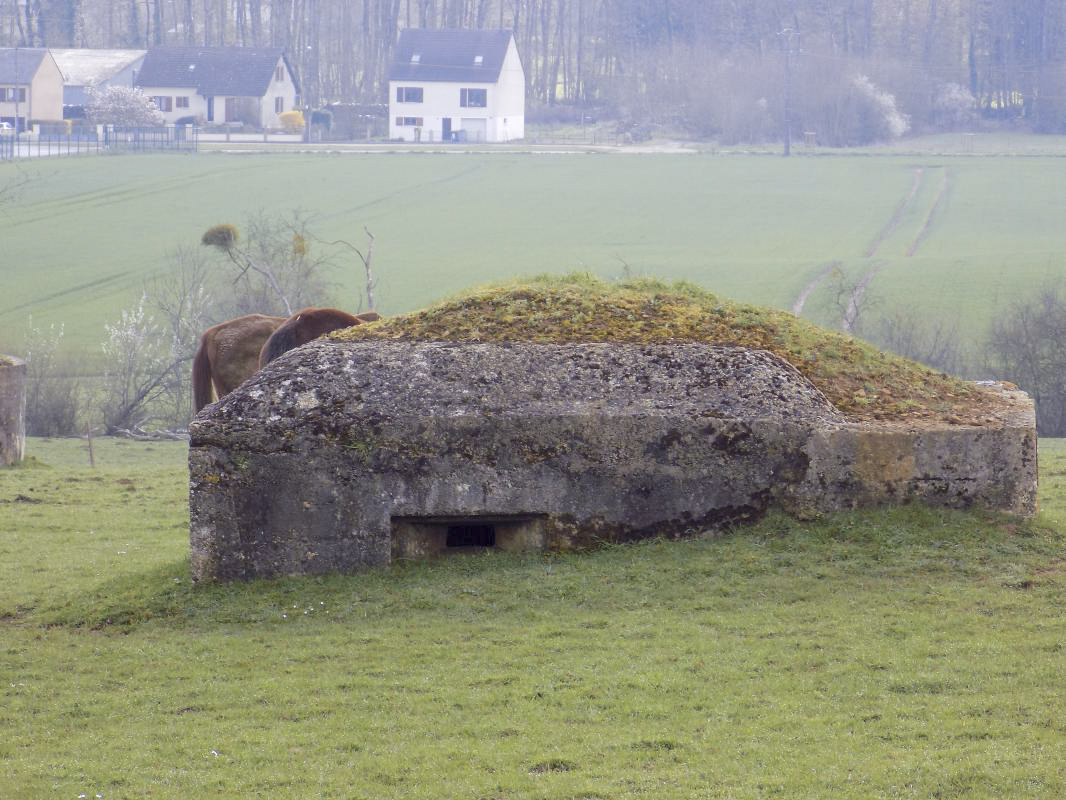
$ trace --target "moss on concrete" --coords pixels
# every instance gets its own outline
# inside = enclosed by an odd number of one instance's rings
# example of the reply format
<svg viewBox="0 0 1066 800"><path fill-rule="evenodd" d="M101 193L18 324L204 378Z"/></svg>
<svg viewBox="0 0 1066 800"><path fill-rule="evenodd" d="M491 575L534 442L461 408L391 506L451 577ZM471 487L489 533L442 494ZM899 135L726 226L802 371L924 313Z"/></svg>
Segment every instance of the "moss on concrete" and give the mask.
<svg viewBox="0 0 1066 800"><path fill-rule="evenodd" d="M981 424L1001 403L993 393L883 351L857 339L818 327L786 312L729 302L688 283L668 284L649 280L609 283L581 274L565 276L541 276L514 283L478 288L419 311L333 333L333 338L348 340L381 339L441 341L517 341L551 343L612 342L652 343L690 341L765 349L788 361L826 394L836 407L854 420L946 421L961 424Z"/></svg>

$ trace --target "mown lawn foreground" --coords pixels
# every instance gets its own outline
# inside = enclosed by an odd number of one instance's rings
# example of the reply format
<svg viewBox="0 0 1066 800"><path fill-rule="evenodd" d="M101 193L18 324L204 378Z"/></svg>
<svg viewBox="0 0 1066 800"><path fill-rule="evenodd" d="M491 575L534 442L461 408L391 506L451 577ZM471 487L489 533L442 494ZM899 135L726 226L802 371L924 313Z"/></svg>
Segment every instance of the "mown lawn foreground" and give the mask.
<svg viewBox="0 0 1066 800"><path fill-rule="evenodd" d="M918 509L839 515L807 524L775 514L753 528L686 541L656 541L581 554L464 556L351 576L192 587L187 578L185 445L98 441L96 469L89 468L83 442L31 440L29 463L0 475L0 797L260 797L451 798L1066 797L1066 535L1066 444L1042 441L1042 513L1032 524L997 516Z"/></svg>

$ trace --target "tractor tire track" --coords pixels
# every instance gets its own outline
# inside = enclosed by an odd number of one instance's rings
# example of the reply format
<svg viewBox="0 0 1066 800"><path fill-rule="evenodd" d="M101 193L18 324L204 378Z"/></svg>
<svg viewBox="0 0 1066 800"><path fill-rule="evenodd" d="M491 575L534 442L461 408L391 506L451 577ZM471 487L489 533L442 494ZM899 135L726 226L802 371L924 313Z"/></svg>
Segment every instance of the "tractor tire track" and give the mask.
<svg viewBox="0 0 1066 800"><path fill-rule="evenodd" d="M952 173L950 169L945 166L941 186L937 196L918 234L907 251L907 257L912 257L930 234L933 224L946 205L951 185Z"/></svg>
<svg viewBox="0 0 1066 800"><path fill-rule="evenodd" d="M818 273L803 289L797 297L792 306L792 312L796 317L800 316L807 300L816 288L837 269L841 268L842 262L837 260L827 263Z"/></svg>
<svg viewBox="0 0 1066 800"><path fill-rule="evenodd" d="M0 315L5 315L27 309L94 289L102 289L117 285L123 285L128 282L129 271L124 271L101 277L97 279L44 295L39 296L11 306L0 308Z"/></svg>
<svg viewBox="0 0 1066 800"><path fill-rule="evenodd" d="M864 254L866 258L873 258L886 238L892 234L899 225L904 215L911 205L917 195L922 183L924 174L924 168L919 167L914 170L912 185L909 193L900 201L887 224L881 229L871 242Z"/></svg>
<svg viewBox="0 0 1066 800"><path fill-rule="evenodd" d="M872 266L862 277L854 288L841 322L842 329L848 333L852 331L860 313L862 300L868 288L876 276L889 265L885 260ZM906 257L911 258L928 236L934 223L946 203L951 183L951 170L945 167L940 188L918 234L906 251ZM884 234L887 236L898 224L903 214L913 201L921 182L918 174L911 192L906 201L899 206ZM878 248L884 237L880 237L868 252L868 256Z"/></svg>
<svg viewBox="0 0 1066 800"><path fill-rule="evenodd" d="M925 171L923 167L916 167L913 173L912 185L908 193L900 200L887 223L879 230L864 252L864 258L869 259L873 258L883 243L898 227L907 211L913 203L922 184ZM842 265L842 261L836 260L827 265L809 282L803 288L792 305L792 313L799 317L809 297L828 276ZM853 294L848 306L849 312L845 313L845 318L842 324L845 330L850 330L849 314L851 309L857 310L861 296L876 273L875 272L862 280L856 287L857 297Z"/></svg>

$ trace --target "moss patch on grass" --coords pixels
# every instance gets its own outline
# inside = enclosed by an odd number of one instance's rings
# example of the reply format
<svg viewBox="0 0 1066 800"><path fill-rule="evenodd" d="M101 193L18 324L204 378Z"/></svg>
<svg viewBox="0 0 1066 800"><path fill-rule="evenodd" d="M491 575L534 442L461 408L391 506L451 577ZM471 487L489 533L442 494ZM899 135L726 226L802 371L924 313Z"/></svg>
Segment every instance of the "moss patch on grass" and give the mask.
<svg viewBox="0 0 1066 800"><path fill-rule="evenodd" d="M767 350L789 362L819 388L837 408L854 420L946 421L961 424L981 424L1001 403L993 393L883 351L854 338L817 327L786 312L729 302L691 284L638 280L614 284L579 274L566 276L539 276L519 282L475 289L427 309L334 333L332 337L341 340L396 339L479 342L518 341L541 343L622 342L634 343L699 342Z"/></svg>

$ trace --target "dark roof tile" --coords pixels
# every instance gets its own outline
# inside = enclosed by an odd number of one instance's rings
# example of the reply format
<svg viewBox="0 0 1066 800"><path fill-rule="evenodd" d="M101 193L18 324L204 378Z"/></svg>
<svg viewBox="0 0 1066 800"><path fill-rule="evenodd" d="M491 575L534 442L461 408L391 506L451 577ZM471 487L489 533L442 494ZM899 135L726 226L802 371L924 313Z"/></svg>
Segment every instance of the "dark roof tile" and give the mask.
<svg viewBox="0 0 1066 800"><path fill-rule="evenodd" d="M38 69L47 51L43 48L0 48L0 83L15 84L28 84Z"/></svg>
<svg viewBox="0 0 1066 800"><path fill-rule="evenodd" d="M144 87L171 87L178 88L195 87L198 93L204 96L235 96L262 97L269 88L278 59L284 59L283 51L278 48L203 47L157 47L149 50L135 84Z"/></svg>
<svg viewBox="0 0 1066 800"><path fill-rule="evenodd" d="M401 32L389 73L389 81L450 81L476 83L495 83L499 77L512 35L507 30L407 29Z"/></svg>

